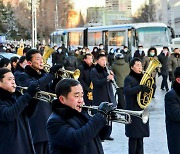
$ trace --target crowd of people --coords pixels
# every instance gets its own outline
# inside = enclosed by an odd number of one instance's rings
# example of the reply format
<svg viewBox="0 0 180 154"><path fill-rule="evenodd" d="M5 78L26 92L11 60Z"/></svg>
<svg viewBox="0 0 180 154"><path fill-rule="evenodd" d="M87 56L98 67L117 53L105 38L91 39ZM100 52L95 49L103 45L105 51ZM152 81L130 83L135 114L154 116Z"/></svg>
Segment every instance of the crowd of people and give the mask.
<svg viewBox="0 0 180 154"><path fill-rule="evenodd" d="M154 80L152 97L155 99L156 81L156 76L162 76L161 90L166 90L165 103L166 123L168 143L168 147L171 154L178 154L179 137L178 129L180 126L180 97L179 93L180 77L180 50L176 47L171 54L169 48L164 46L159 56L155 47L150 47L146 55L143 49L143 45L139 45L133 56L127 46L123 46L123 49L117 48L115 51L112 47L108 53L104 48L103 43L91 51L86 47L68 51L64 45L60 47L54 46L52 56L52 65L47 73L44 69L43 55L45 47L40 45L37 49L31 49L31 47L23 45L16 49L5 48L1 44L0 52L9 52L16 53L22 57L2 58L0 60L0 130L2 133L0 140L0 153L27 154L53 154L64 153L73 154L78 153L99 154L103 153L103 148L101 143L105 140L114 140L111 136L112 128L112 119L116 116L112 113L116 108L137 111L143 110L138 104L136 95L140 92L150 93L151 88L146 85L140 85L140 82L151 60L156 59L161 63L161 67L157 67L152 73L151 76ZM143 137L150 137L149 128L149 121L145 125L140 118L132 116L132 122L125 126L125 134L129 139L129 154L144 154L143 141ZM78 68L81 72L78 80L67 78L66 79L56 78L60 68L73 72ZM44 91L56 94L56 98L51 103L37 99L36 94L40 91ZM91 106L98 106L98 109L92 110L93 117L89 115L86 108L82 105ZM23 94L20 93L21 87L27 87ZM168 85L168 76L171 83L171 89ZM175 147L174 142L177 143Z"/></svg>

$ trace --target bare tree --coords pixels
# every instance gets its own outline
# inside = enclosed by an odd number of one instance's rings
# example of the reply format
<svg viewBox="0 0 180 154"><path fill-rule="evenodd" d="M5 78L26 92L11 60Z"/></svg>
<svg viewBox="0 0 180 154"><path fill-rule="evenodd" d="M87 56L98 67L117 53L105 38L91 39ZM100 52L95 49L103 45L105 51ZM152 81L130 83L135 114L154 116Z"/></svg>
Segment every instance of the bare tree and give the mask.
<svg viewBox="0 0 180 154"><path fill-rule="evenodd" d="M155 21L155 6L152 2L151 0L149 4L149 5L144 4L144 5L141 6L139 10L138 10L133 18L133 22L137 23L142 22L151 22Z"/></svg>

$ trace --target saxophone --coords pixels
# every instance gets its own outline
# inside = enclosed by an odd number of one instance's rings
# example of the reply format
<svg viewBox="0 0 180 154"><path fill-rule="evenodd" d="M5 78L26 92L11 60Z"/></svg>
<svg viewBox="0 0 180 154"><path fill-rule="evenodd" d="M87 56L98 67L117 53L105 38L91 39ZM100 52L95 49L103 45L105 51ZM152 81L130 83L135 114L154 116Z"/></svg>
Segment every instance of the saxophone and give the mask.
<svg viewBox="0 0 180 154"><path fill-rule="evenodd" d="M151 74L156 68L161 66L161 63L156 59L152 59L149 64L140 82L140 85L146 85L150 88L150 92L149 93L145 92L139 92L137 96L137 100L138 104L140 107L140 108L144 109L147 108L151 101L154 89L153 88L154 80L151 76Z"/></svg>

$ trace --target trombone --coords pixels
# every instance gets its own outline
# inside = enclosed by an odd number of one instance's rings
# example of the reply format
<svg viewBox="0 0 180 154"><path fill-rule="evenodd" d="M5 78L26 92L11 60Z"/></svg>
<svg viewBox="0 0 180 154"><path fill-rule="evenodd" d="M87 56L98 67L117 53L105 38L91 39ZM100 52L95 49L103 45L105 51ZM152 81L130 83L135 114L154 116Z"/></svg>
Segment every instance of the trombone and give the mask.
<svg viewBox="0 0 180 154"><path fill-rule="evenodd" d="M38 91L33 98L43 101L44 101L51 103L54 99L58 98L56 96L56 94L51 93L43 91ZM25 92L28 88L29 87L24 87L18 86L16 87L19 92L20 92L23 96Z"/></svg>
<svg viewBox="0 0 180 154"><path fill-rule="evenodd" d="M132 122L131 117L131 116L135 116L139 118L141 118L142 121L145 125L148 121L149 117L149 111L147 109L140 111L122 110L124 109L115 109L115 110L111 112L114 117L111 119L112 118L108 119L113 122L121 123L126 124L130 124ZM91 113L92 110L98 110L98 106L89 106L83 105L82 108L84 108L88 109L88 113L90 116L94 116Z"/></svg>

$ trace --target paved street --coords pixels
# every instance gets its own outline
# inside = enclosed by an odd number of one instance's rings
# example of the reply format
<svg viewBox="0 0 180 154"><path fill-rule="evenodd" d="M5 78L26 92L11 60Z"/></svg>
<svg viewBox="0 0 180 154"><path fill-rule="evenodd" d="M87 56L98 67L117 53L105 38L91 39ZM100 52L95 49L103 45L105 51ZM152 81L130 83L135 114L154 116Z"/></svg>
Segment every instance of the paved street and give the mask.
<svg viewBox="0 0 180 154"><path fill-rule="evenodd" d="M155 97L152 101L149 107L150 113L150 137L144 139L144 153L147 154L168 154L167 142L166 135L165 124L164 105L164 96L166 92L161 90L160 89L161 77L157 78L157 88L156 92ZM106 154L127 154L128 152L128 139L125 135L125 131L124 124L114 123L113 124L113 129L112 136L114 139L114 141L107 141L103 142L103 146L105 153Z"/></svg>

